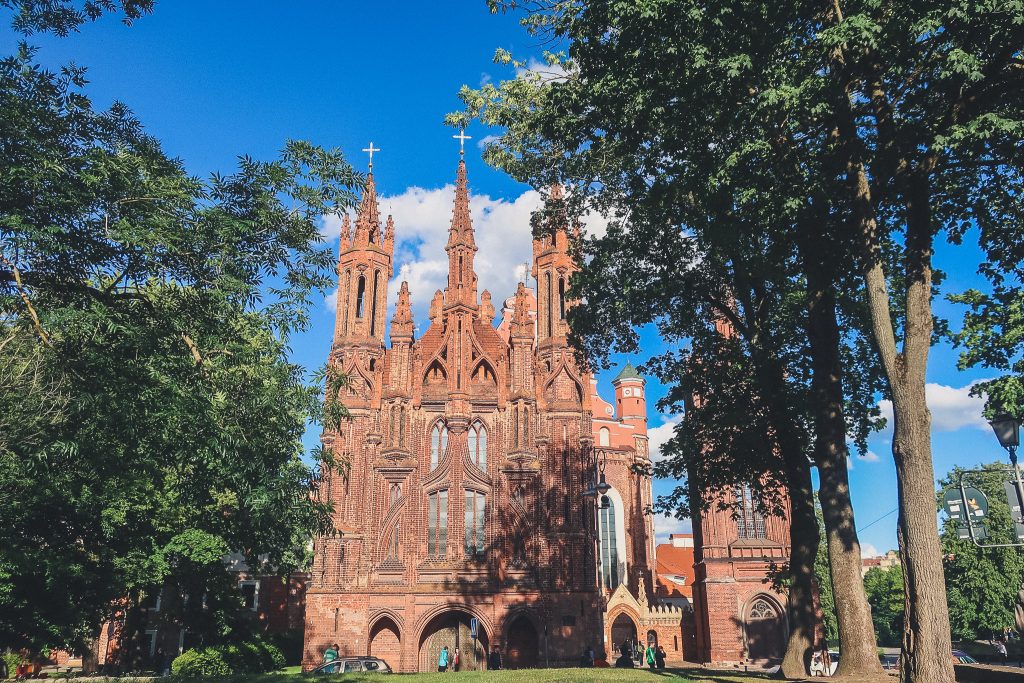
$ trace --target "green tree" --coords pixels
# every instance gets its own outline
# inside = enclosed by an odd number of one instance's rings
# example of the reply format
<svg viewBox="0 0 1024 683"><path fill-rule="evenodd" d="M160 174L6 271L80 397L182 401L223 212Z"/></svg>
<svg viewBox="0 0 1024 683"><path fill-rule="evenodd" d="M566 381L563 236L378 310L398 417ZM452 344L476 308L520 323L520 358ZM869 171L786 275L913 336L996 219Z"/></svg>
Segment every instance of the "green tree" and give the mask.
<svg viewBox="0 0 1024 683"><path fill-rule="evenodd" d="M865 587L872 610L872 617L878 642L882 646L897 647L901 645L905 603L903 585L903 572L899 565L885 569L874 567L868 570L864 577Z"/></svg>
<svg viewBox="0 0 1024 683"><path fill-rule="evenodd" d="M826 643L831 646L838 642L838 625L835 610L835 598L830 574L827 544L820 544L814 564L814 571L822 616L822 624ZM815 510L820 529L824 530L824 523L819 504Z"/></svg>
<svg viewBox="0 0 1024 683"><path fill-rule="evenodd" d="M846 473L846 433L865 434L870 429L877 383L869 345L841 332L841 320L861 315L858 303L838 293L856 291L856 280L838 266L853 248L848 239L823 237L834 220L826 189L810 165L770 157L777 140L786 136L768 111L745 117L742 133L722 125L752 86L732 73L744 63L774 58L783 31L749 32L736 27L761 21L757 9L730 7L705 13L704 8L654 2L628 6L606 3L540 9L525 19L534 30L551 30L570 43L570 60L551 53L548 61L568 74L562 80L541 74L462 92L467 112L450 120L457 124L474 115L507 131L487 150L489 160L537 186L565 178L573 181L576 201L614 216L607 235L586 245L587 265L573 283L574 293L586 302L570 314L574 332L594 358L614 344L626 351L636 344L633 326L656 320L667 341L691 340L695 355L709 343L704 331L723 320L732 325L757 386L754 393L733 392L727 387L734 374L714 373L697 411L689 410L683 428L698 414L710 412L706 401L733 396L734 420L757 414L771 423L760 443L777 447L790 468L785 477L794 502L794 578L810 581L817 544L807 460L809 449L822 476L822 499L833 574L844 643L843 671L880 671L860 575L860 556ZM810 639L797 627L783 669L793 674L806 665ZM683 386L688 361L658 365L662 381ZM681 459L678 473L694 478L701 468L699 439L692 439L694 457ZM732 458L747 456L764 468L770 461L751 450L723 450ZM709 61L705 55L739 51L734 60ZM706 420L705 444L714 444L714 420ZM763 400L762 411L749 412L746 398ZM746 420L752 434L761 434L757 420ZM857 355L864 363L845 362Z"/></svg>
<svg viewBox="0 0 1024 683"><path fill-rule="evenodd" d="M1020 547L980 548L968 539L959 539L955 521L946 519L942 527L941 541L951 624L955 638L969 640L992 637L993 633L1001 633L1003 629L1015 627L1015 609L1018 593L1024 580L1024 552ZM1004 463L994 462L983 466L984 472L966 474L965 484L977 488L985 494L989 504L989 512L984 525L988 536L984 544L1017 543L1004 484L1013 477ZM939 500L949 491L958 489L963 468L955 467L939 483Z"/></svg>
<svg viewBox="0 0 1024 683"><path fill-rule="evenodd" d="M70 67L55 75L34 63L32 50L25 48L0 63L0 176L0 336L5 355L0 372L16 381L0 388L2 419L18 428L17 438L0 438L0 512L5 536L0 548L0 646L88 645L94 630L122 598L128 597L128 641L138 622L133 616L146 595L168 586L192 596L208 593L212 621L193 610L191 627L214 638L235 629L226 613L239 599L225 591L224 554L237 550L260 572L284 572L303 563L310 535L330 531L329 507L314 496L319 474L303 463L301 438L309 419L321 417L321 388L308 384L303 369L287 360L289 334L307 323L307 312L331 281L332 255L318 232L320 216L354 204L353 189L362 182L337 152L289 141L279 159L267 162L241 157L237 172L204 180L186 175L179 161L169 158L123 105L96 112L83 90L84 72Z"/></svg>
<svg viewBox="0 0 1024 683"><path fill-rule="evenodd" d="M667 197L673 210L663 222L706 238L709 226L730 225L748 200L765 210L779 200L761 192L742 193L716 205L709 202L720 182L745 172L771 179L787 207L817 208L819 221L779 221L802 253L809 298L809 336L823 381L819 433L829 432L817 461L829 490L822 493L841 633L867 631L867 612L857 584L852 514L841 504L846 487L837 386L826 380L838 366L830 291L861 281L868 345L895 408L893 451L900 493L900 541L909 605L904 634L904 673L907 680L950 683L954 676L947 652L950 634L936 521L931 509L933 472L925 384L929 348L935 331L931 299L939 279L932 266L933 242L940 236L959 243L969 227L978 226L979 243L996 271L1013 271L1020 263L1021 82L1021 3L995 4L973 0L893 4L873 1L818 5L803 3L671 3L654 0L626 3L603 1L580 3L491 2L494 7L527 9L526 24L534 32L550 32L569 54L546 56L564 72L462 91L468 112L506 130L490 150L490 159L524 179L571 178L582 201L629 216L643 195ZM841 671L874 665L865 637L844 644ZM649 231L630 235L636 241L658 244ZM746 224L764 232L761 221Z"/></svg>

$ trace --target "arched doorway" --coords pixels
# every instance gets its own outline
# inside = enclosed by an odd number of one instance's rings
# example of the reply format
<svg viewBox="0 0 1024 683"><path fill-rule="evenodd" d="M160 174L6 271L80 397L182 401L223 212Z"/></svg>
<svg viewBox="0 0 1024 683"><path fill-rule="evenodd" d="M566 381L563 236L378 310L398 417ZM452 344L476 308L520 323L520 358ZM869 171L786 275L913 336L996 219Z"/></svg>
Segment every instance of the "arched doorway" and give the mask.
<svg viewBox="0 0 1024 683"><path fill-rule="evenodd" d="M612 659L623 651L624 645L628 652L632 654L636 652L638 648L637 637L637 627L631 618L625 613L621 613L612 621L611 632L611 639L614 655L609 655Z"/></svg>
<svg viewBox="0 0 1024 683"><path fill-rule="evenodd" d="M521 614L512 621L506 632L504 659L506 668L515 669L536 668L539 664L539 640L537 631L533 623L526 615Z"/></svg>
<svg viewBox="0 0 1024 683"><path fill-rule="evenodd" d="M765 597L755 597L746 610L744 621L744 631L748 659L757 660L778 661L782 659L785 647L785 624L783 615L775 602Z"/></svg>
<svg viewBox="0 0 1024 683"><path fill-rule="evenodd" d="M482 670L486 668L486 661L489 645L488 637L482 626L478 627L477 639L475 643L471 635L471 626L470 622L473 617L467 612L452 610L441 614L430 620L422 632L419 645L419 671L436 671L440 652L446 645L452 658L457 647L460 651L460 670Z"/></svg>
<svg viewBox="0 0 1024 683"><path fill-rule="evenodd" d="M374 623L370 631L369 642L369 655L383 659L393 670L397 670L401 663L400 659L401 651L401 638L399 628L391 617L383 617Z"/></svg>
<svg viewBox="0 0 1024 683"><path fill-rule="evenodd" d="M652 629L653 630L648 630L646 637L646 645L656 648L658 647L658 636L657 631Z"/></svg>

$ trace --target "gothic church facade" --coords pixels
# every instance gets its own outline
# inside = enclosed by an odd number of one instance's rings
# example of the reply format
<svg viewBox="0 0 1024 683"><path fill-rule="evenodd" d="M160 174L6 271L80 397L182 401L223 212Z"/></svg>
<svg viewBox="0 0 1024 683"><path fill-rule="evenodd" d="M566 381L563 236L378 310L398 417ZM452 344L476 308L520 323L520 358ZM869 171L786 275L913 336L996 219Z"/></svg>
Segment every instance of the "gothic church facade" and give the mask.
<svg viewBox="0 0 1024 683"><path fill-rule="evenodd" d="M424 332L416 335L410 297L424 295L401 283L389 331L386 325L388 283L393 275L396 226L390 215L382 222L371 168L353 226L347 216L342 229L336 324L328 365L348 379L339 397L352 415L337 432L324 432L322 442L346 467L325 473L319 493L334 503L336 535L314 539L314 562L306 598L304 668L317 664L325 647L337 642L343 655L381 656L397 671L434 670L441 647L459 648L462 669L483 669L490 649L499 648L507 667L575 665L587 646L612 653L623 642L658 641L680 659L686 638L679 638L685 609L651 604L655 563L651 480L635 472L649 464L645 380L629 365L614 380L615 406L599 397L596 380L576 363L567 342L567 283L576 266L568 250L573 228L559 207L560 191L554 187L546 234L533 240L532 290L522 283L497 313L490 292L479 290L474 264L477 248L470 212L465 161L459 160L447 247L449 269L446 289L433 292ZM606 494L585 496L602 480L608 484Z"/></svg>

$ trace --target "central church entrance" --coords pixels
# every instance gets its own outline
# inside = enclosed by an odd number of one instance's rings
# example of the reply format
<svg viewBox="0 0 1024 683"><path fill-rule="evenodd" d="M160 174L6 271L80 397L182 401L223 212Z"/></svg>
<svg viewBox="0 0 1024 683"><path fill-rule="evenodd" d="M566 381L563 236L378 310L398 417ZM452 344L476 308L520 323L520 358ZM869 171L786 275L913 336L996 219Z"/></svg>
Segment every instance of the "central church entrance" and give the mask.
<svg viewBox="0 0 1024 683"><path fill-rule="evenodd" d="M504 667L512 669L536 668L539 664L539 640L537 631L530 619L523 615L519 615L509 627L505 645L504 658Z"/></svg>
<svg viewBox="0 0 1024 683"><path fill-rule="evenodd" d="M635 653L638 649L636 625L630 617L624 613L620 613L614 620L611 627L611 636L613 653L609 653L609 658L613 661L619 654L623 652L624 645L629 653Z"/></svg>
<svg viewBox="0 0 1024 683"><path fill-rule="evenodd" d="M488 650L488 640L483 628L479 626L475 648L470 628L471 615L461 611L450 611L433 618L424 629L420 644L419 657L419 671L437 671L439 657L443 647L447 646L449 653L449 670L452 670L456 649L460 652L459 670L485 670Z"/></svg>

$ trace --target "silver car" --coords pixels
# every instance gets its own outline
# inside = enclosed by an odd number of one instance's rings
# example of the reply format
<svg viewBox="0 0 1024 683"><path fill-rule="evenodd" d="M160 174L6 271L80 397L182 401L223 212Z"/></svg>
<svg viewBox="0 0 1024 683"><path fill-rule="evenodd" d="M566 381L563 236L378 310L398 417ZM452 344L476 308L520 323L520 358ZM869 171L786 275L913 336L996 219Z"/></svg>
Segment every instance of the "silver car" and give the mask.
<svg viewBox="0 0 1024 683"><path fill-rule="evenodd" d="M384 660L374 657L343 657L333 661L322 664L309 673L314 674L338 674L371 672L380 673L393 673L392 670Z"/></svg>

